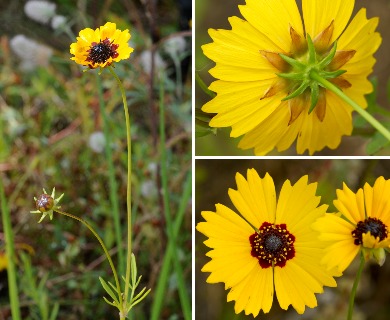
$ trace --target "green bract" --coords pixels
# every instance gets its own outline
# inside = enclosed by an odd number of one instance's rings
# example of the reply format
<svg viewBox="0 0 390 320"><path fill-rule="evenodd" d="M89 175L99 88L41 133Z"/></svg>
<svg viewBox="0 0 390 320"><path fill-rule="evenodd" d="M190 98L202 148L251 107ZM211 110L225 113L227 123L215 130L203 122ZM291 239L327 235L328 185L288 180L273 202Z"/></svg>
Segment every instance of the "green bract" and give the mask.
<svg viewBox="0 0 390 320"><path fill-rule="evenodd" d="M302 59L297 59L281 54L278 55L291 66L292 70L287 73L276 73L279 77L294 81L296 82L293 92L281 100L288 100L296 97L300 95L310 88L311 94L311 100L309 112L310 114L312 112L317 104L319 97L319 86L323 86L316 80L312 78L314 74L318 75L324 79L334 79L346 72L345 70L329 71L325 69L331 63L335 56L337 48L337 41L335 41L333 46L327 55L323 58L318 56L315 49L314 44L309 34L307 36L308 52L306 60Z"/></svg>

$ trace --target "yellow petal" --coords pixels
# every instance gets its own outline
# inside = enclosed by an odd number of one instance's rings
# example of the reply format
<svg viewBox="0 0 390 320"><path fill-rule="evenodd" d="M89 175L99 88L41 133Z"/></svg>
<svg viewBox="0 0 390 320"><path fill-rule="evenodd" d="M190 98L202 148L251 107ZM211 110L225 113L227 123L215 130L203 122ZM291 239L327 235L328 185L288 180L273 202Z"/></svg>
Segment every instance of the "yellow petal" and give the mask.
<svg viewBox="0 0 390 320"><path fill-rule="evenodd" d="M337 199L333 202L336 207L342 214L345 217L351 222L356 225L359 221L363 221L366 217L365 212L365 207L363 190L359 189L356 194L348 188L348 187L344 182L342 191L338 189L336 192L337 194Z"/></svg>
<svg viewBox="0 0 390 320"><path fill-rule="evenodd" d="M259 49L282 52L289 52L292 42L290 34L290 25L299 35L303 35L303 28L300 14L296 4L295 0L286 0L282 1L274 0L265 0L261 1L255 0L247 0L245 5L239 6L240 11L246 20L268 38L268 41L264 41L265 46ZM273 46L268 43L271 39Z"/></svg>
<svg viewBox="0 0 390 320"><path fill-rule="evenodd" d="M334 31L330 43L333 43L340 35L346 26L351 16L355 0L335 0L329 1L307 0L302 0L302 7L304 20L306 33L308 33L311 37L313 39L327 27L331 24L332 20L334 20Z"/></svg>

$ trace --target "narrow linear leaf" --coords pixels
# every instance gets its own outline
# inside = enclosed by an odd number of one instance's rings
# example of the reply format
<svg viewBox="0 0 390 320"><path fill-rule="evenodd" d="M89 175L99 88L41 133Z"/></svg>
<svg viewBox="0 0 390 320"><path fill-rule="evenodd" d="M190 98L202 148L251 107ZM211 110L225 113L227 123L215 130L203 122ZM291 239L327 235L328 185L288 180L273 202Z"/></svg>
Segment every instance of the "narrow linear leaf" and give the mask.
<svg viewBox="0 0 390 320"><path fill-rule="evenodd" d="M102 277L99 277L99 279L102 285L105 290L116 303L118 305L119 305L119 301L115 294L114 293Z"/></svg>

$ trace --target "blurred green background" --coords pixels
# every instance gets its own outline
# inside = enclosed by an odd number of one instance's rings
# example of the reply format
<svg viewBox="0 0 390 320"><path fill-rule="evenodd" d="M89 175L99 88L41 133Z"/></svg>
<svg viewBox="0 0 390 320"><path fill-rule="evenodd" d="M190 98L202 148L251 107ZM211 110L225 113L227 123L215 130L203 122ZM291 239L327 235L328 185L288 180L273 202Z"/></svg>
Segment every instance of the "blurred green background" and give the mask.
<svg viewBox="0 0 390 320"><path fill-rule="evenodd" d="M221 203L236 211L228 196L228 188L236 189L235 174L239 172L246 177L247 169L255 168L262 179L267 171L274 180L277 194L278 194L284 181L289 179L293 185L302 175L309 175L309 182L318 182L317 195L321 196L321 204L329 204L328 212L335 212L335 208L332 203L336 196L336 189L341 189L344 181L354 193L367 182L372 186L376 178L382 175L386 179L390 179L390 161L377 159L367 160L353 159L349 160L329 159L318 160L266 159L257 160L251 159L243 160L227 159L221 160L196 160L196 180L195 217L196 223L204 221L200 214L202 210L215 211L215 203ZM224 290L224 284L207 284L206 280L209 274L200 271L204 264L211 260L204 255L210 250L203 243L207 238L195 230L195 280L196 319L230 320L245 319L253 319L253 316L246 316L243 312L238 315L234 314L234 302L226 303L227 291ZM345 320L347 312L349 295L359 263L356 258L341 278L336 278L338 288L325 288L325 294L317 295L318 307L313 309L307 308L303 315L298 315L291 306L286 312L280 308L275 295L272 308L269 314L260 313L257 319L270 320L294 320L299 319L322 320L332 319L337 320ZM354 320L384 320L389 319L390 311L390 288L388 284L390 280L390 258L388 257L382 268L375 264L366 265L357 293L355 304Z"/></svg>
<svg viewBox="0 0 390 320"><path fill-rule="evenodd" d="M242 17L237 6L245 4L244 0L229 2L218 0L209 1L203 0L195 0L195 33L195 70L208 86L214 79L209 75L208 71L215 63L205 57L201 49L201 45L212 42L207 32L208 28L217 29L231 29L227 17L234 16ZM377 62L370 77L378 79L378 104L389 110L390 102L390 89L388 85L390 70L390 0L378 0L372 1L356 0L353 16L363 7L367 7L367 18L379 17L380 21L377 30L382 34L382 44L375 55ZM229 138L231 128L220 128L216 135L212 134L196 139L196 147L195 154L201 156L220 156L253 155L253 150L242 150L237 148L238 143L241 138ZM359 116L355 116L353 137L343 137L340 146L334 150L327 148L314 154L319 156L334 155L346 156L367 155L366 148L368 142L367 135L372 135L373 129ZM204 104L211 99L204 93L196 83L195 88L195 102L198 109ZM290 148L281 154L275 150L268 155L296 155L295 143ZM385 149L377 151L377 154L390 155L389 147ZM300 7L301 1L297 1Z"/></svg>

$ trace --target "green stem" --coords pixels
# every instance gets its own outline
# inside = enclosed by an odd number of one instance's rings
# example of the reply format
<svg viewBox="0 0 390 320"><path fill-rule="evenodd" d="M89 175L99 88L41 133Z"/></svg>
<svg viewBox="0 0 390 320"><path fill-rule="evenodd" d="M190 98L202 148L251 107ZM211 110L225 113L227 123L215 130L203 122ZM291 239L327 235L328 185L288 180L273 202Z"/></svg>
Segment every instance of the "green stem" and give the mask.
<svg viewBox="0 0 390 320"><path fill-rule="evenodd" d="M207 86L201 78L197 72L195 74L195 79L197 83L204 92L211 97L214 98L216 95L213 91L209 90Z"/></svg>
<svg viewBox="0 0 390 320"><path fill-rule="evenodd" d="M114 77L119 85L122 97L125 115L127 136L127 146L128 150L127 159L127 170L128 168L127 177L127 226L128 230L127 249L127 254L126 273L125 282L124 301L128 301L128 297L130 278L130 271L132 248L132 230L131 203L131 177L132 173L131 156L131 134L130 119L125 91L123 85L121 81L111 66L108 67L110 72Z"/></svg>
<svg viewBox="0 0 390 320"><path fill-rule="evenodd" d="M390 132L377 120L350 98L342 91L336 86L330 82L318 75L318 73L313 70L310 74L311 79L318 81L318 83L322 84L325 88L333 92L346 102L351 105L354 109L356 111L368 122L385 137L390 141Z"/></svg>
<svg viewBox="0 0 390 320"><path fill-rule="evenodd" d="M116 285L117 289L118 295L122 292L121 291L119 280L116 269L113 263L110 255L102 239L101 238L89 223L83 219L69 213L56 209L55 212L60 214L71 218L80 222L86 226L93 234L100 244L104 252L112 270ZM121 309L123 309L123 298L122 300L120 296L118 298L120 299L121 305Z"/></svg>
<svg viewBox="0 0 390 320"><path fill-rule="evenodd" d="M124 270L125 262L123 249L122 242L122 234L120 221L120 217L118 195L118 189L117 182L115 176L115 172L112 151L110 144L111 138L108 121L103 98L102 86L101 81L99 76L96 76L97 82L99 101L100 110L103 120L103 127L105 139L105 150L106 156L108 163L109 185L109 194L110 202L112 210L111 210L114 222L116 240L118 249L118 262L119 266L118 268L119 274L124 274Z"/></svg>
<svg viewBox="0 0 390 320"><path fill-rule="evenodd" d="M361 253L360 263L358 271L354 282L350 296L349 303L347 320L352 320L353 311L354 301L358 285L358 284L360 280L364 265L365 261L364 260L363 254Z"/></svg>
<svg viewBox="0 0 390 320"><path fill-rule="evenodd" d="M18 294L18 290L16 278L15 261L15 256L13 236L13 232L11 224L10 214L4 191L3 181L0 178L0 197L2 217L4 232L6 248L7 266L8 282L9 288L9 294L11 307L12 319L17 320L21 320L19 301Z"/></svg>

